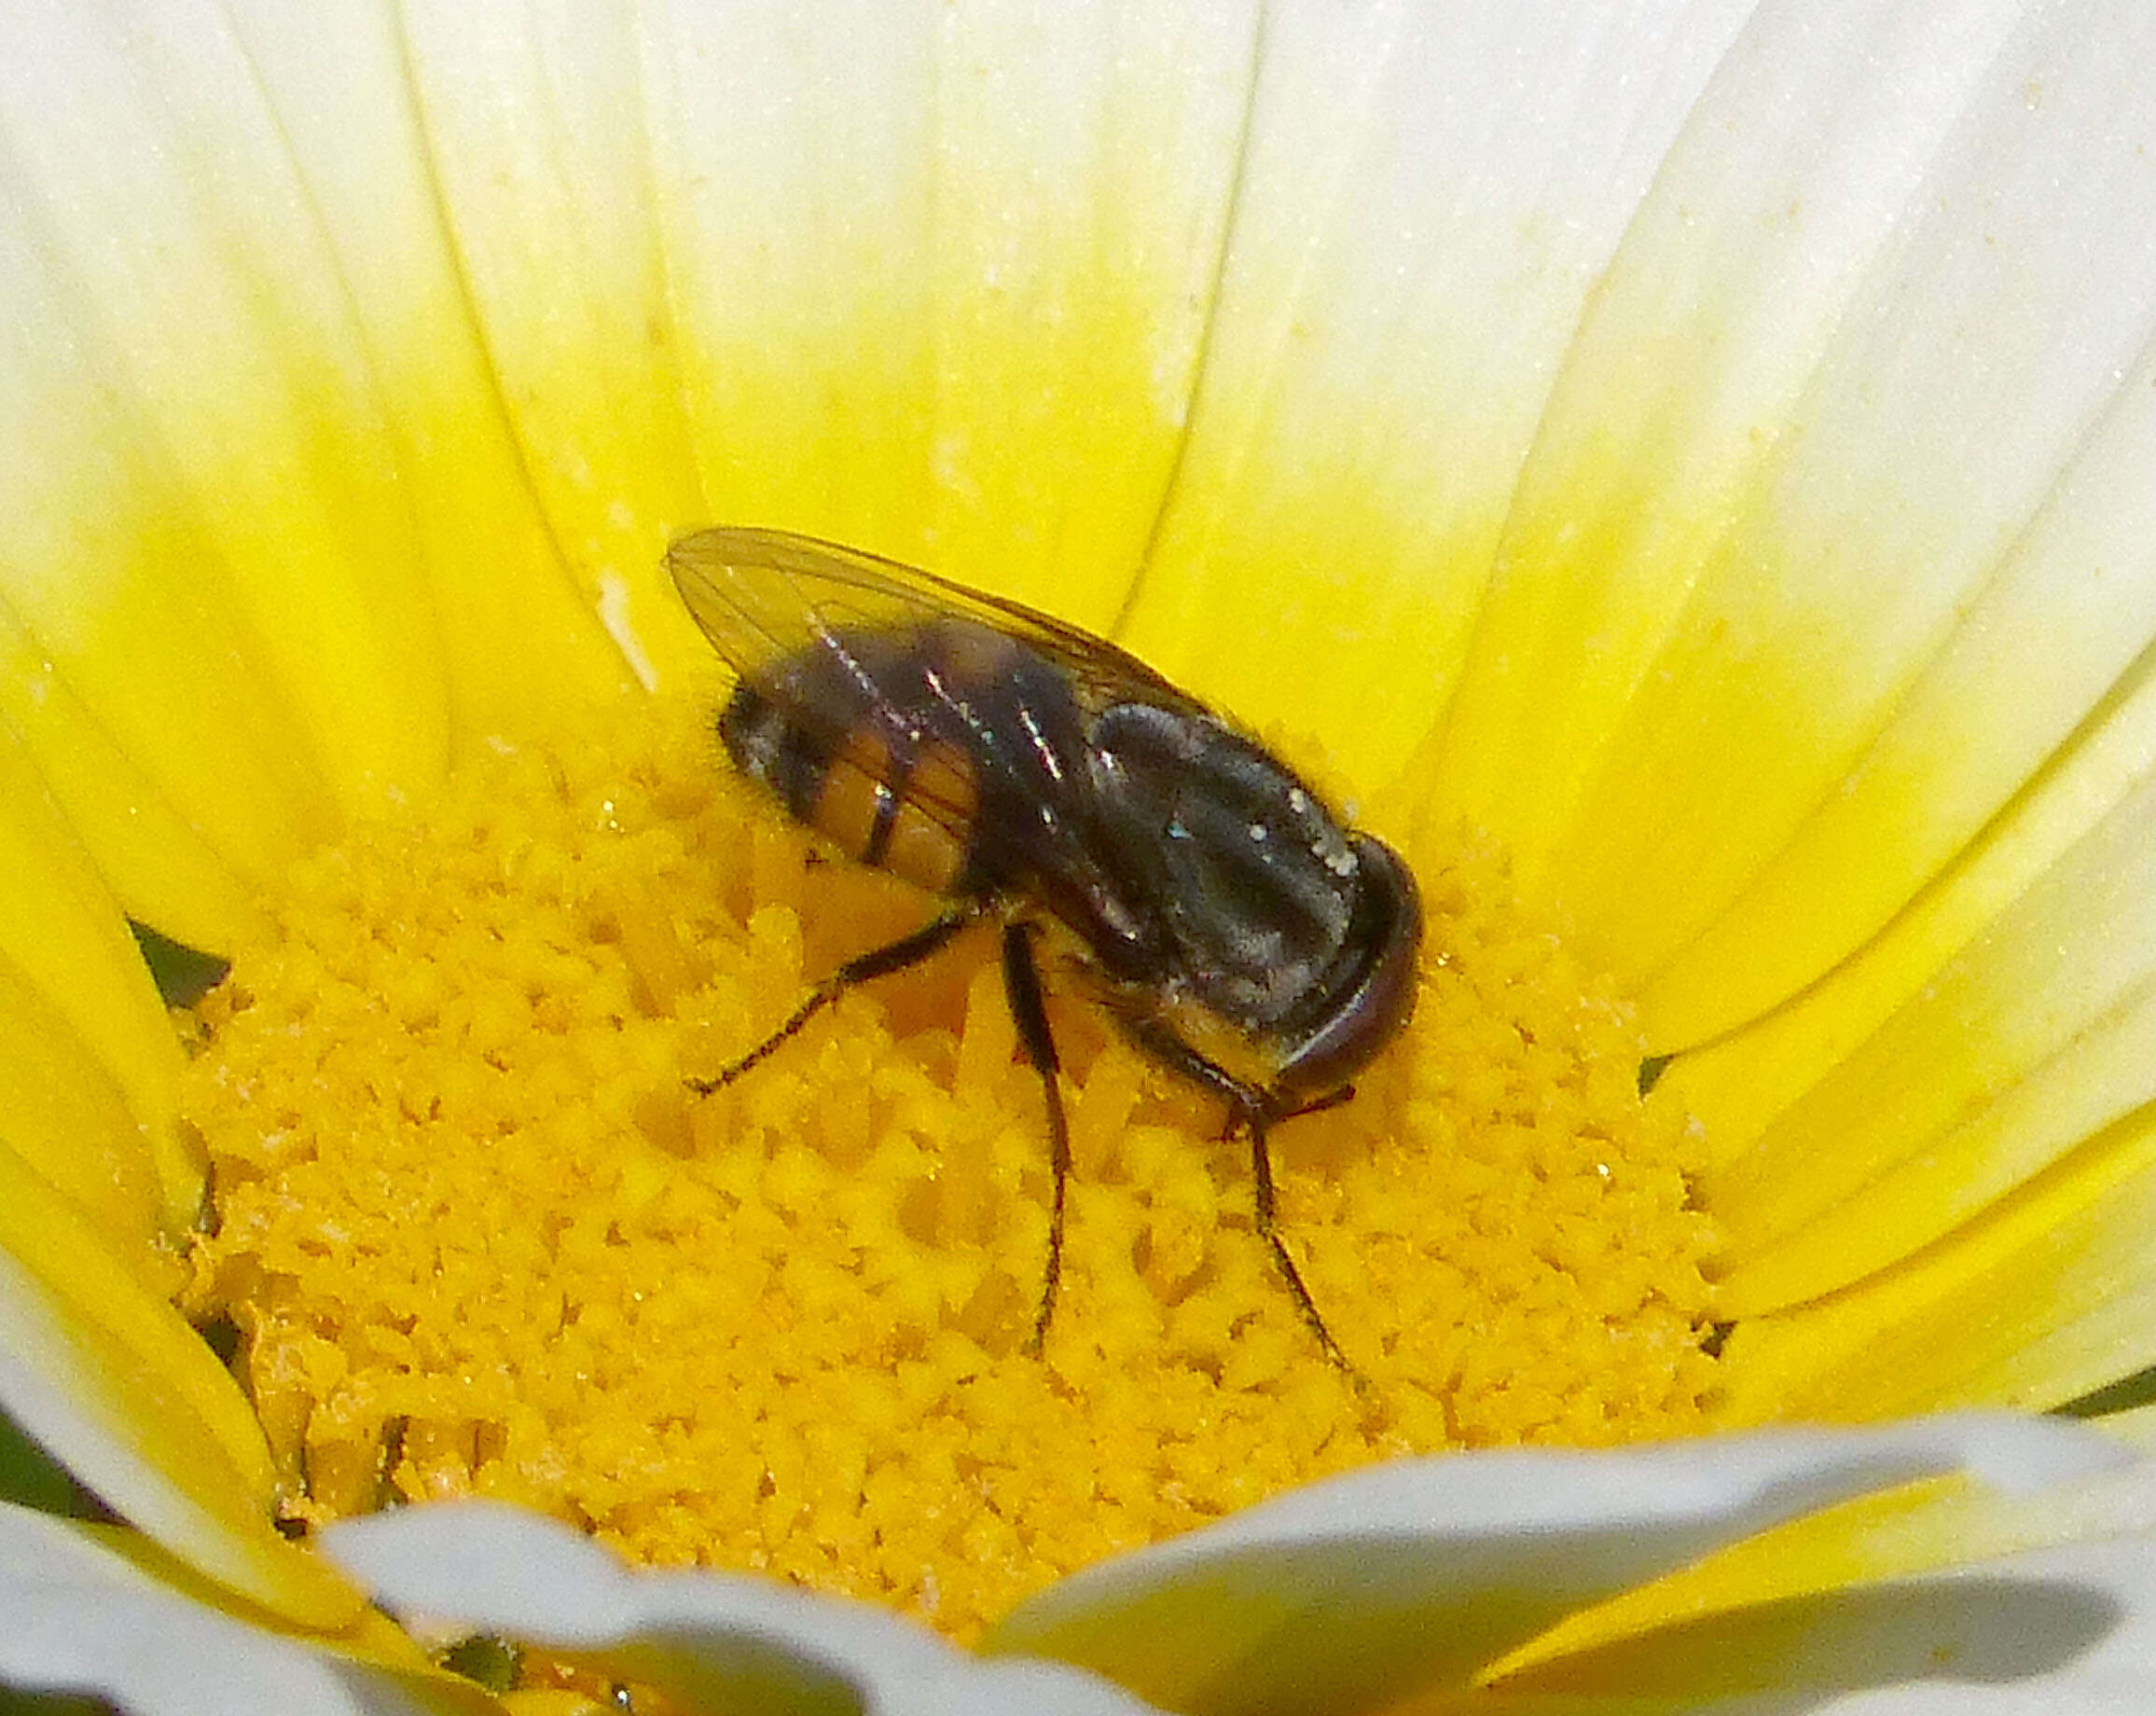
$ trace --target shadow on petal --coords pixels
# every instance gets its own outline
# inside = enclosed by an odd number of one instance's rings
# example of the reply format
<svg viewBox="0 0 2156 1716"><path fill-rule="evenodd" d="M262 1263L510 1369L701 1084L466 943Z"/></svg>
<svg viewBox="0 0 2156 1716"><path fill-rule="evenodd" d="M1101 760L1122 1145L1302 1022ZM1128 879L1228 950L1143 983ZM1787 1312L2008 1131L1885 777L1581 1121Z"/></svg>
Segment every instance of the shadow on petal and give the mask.
<svg viewBox="0 0 2156 1716"><path fill-rule="evenodd" d="M1536 1668L1500 1683L1505 1695L1621 1695L1626 1698L1697 1698L1779 1693L1762 1709L1793 1713L1813 1708L1824 1695L1921 1681L1998 1686L2055 1674L2095 1647L2123 1618L2111 1595L2066 1582L1974 1578L1904 1583L1791 1598L1671 1626Z"/></svg>

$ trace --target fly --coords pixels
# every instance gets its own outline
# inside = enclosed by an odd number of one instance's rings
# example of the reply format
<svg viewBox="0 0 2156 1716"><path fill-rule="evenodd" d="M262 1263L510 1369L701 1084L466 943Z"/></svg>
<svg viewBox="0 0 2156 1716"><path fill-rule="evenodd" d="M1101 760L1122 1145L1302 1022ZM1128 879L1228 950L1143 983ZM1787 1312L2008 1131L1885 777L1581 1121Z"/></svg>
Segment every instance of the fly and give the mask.
<svg viewBox="0 0 2156 1716"><path fill-rule="evenodd" d="M1267 1130L1281 1119L1348 1100L1352 1077L1401 1031L1414 1004L1422 920L1413 876L1390 847L1348 826L1287 765L1121 648L1050 616L849 547L777 531L717 527L683 538L667 564L691 615L739 680L716 725L733 762L849 858L893 873L941 903L919 930L848 961L813 988L780 1029L696 1090L709 1095L755 1067L851 987L922 963L974 920L1001 916L1003 984L1021 1044L1043 1086L1053 1174L1046 1273L1027 1350L1042 1350L1059 1291L1070 1149L1057 1056L1044 1008L1034 937L1047 918L1072 933L1082 980L1125 1038L1159 1063L1222 1098L1251 1143L1256 1225L1303 1317L1332 1361L1351 1371L1279 1232Z"/></svg>

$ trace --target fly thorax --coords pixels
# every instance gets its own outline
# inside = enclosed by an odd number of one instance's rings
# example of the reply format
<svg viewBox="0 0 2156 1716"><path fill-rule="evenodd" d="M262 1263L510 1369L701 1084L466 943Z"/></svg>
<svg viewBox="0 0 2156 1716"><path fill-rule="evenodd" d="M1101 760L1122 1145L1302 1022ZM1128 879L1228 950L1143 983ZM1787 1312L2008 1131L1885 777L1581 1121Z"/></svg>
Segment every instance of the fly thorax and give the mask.
<svg viewBox="0 0 2156 1716"><path fill-rule="evenodd" d="M1090 732L1099 813L1119 862L1136 871L1142 896L1156 906L1173 950L1178 988L1233 1023L1261 1032L1292 1024L1320 995L1350 931L1359 884L1359 861L1347 835L1315 795L1265 750L1201 713L1126 703L1103 712Z"/></svg>

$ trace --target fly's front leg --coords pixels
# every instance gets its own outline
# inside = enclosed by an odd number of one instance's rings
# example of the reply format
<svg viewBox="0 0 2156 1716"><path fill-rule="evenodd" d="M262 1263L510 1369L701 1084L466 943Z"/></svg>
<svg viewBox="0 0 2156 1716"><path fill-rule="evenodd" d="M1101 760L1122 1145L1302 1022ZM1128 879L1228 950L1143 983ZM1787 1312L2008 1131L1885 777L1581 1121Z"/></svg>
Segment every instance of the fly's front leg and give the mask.
<svg viewBox="0 0 2156 1716"><path fill-rule="evenodd" d="M782 1025L751 1050L711 1079L690 1078L684 1082L698 1094L707 1096L734 1082L797 1034L809 1020L855 985L908 969L937 953L979 915L982 904L970 901L965 906L949 910L908 935L850 960L818 985Z"/></svg>
<svg viewBox="0 0 2156 1716"><path fill-rule="evenodd" d="M1050 1140L1053 1180L1047 1256L1042 1296L1026 1351L1034 1356L1041 1354L1058 1294L1068 1185L1071 1164L1067 1120L1059 1086L1059 1059L1046 1016L1032 941L1036 926L1023 920L1008 922L1003 931L1002 969L1008 1003L1027 1056L1042 1079Z"/></svg>
<svg viewBox="0 0 2156 1716"><path fill-rule="evenodd" d="M1351 1083L1323 1096L1304 1102L1292 1108L1282 1110L1268 1104L1265 1111L1272 1122L1282 1122L1329 1111L1348 1104L1355 1097L1355 1087Z"/></svg>
<svg viewBox="0 0 2156 1716"><path fill-rule="evenodd" d="M1351 1091L1337 1093L1280 1114L1269 1094L1247 1085L1183 1041L1158 1019L1140 1015L1118 1017L1118 1024L1136 1045L1185 1077L1224 1097L1229 1106L1228 1137L1240 1128L1251 1136L1256 1231L1266 1244L1302 1317L1330 1361L1360 1383L1361 1376L1334 1339L1278 1226L1275 1186L1266 1132L1273 1121L1322 1111L1347 1100Z"/></svg>
<svg viewBox="0 0 2156 1716"><path fill-rule="evenodd" d="M1256 1230L1267 1244L1302 1316L1330 1360L1352 1377L1361 1377L1333 1335L1278 1229L1276 1215L1276 1196L1265 1120L1260 1110L1242 1105L1231 1123L1246 1126L1251 1138Z"/></svg>

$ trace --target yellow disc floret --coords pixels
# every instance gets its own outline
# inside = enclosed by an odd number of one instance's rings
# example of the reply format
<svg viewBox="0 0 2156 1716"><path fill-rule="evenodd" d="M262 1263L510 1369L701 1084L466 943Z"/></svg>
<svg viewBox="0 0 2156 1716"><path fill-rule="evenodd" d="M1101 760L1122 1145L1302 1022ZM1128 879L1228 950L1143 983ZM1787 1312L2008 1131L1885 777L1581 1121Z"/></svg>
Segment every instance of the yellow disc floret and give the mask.
<svg viewBox="0 0 2156 1716"><path fill-rule="evenodd" d="M1042 1288L1050 1176L1038 1079L1018 1055L988 926L925 967L848 996L738 1083L706 1098L688 1088L754 1045L835 965L921 922L926 896L822 855L726 768L696 710L662 703L624 712L573 744L491 749L421 813L363 828L304 865L200 1013L205 1029L186 1103L214 1161L215 1227L197 1247L189 1311L238 1325L241 1366L284 1473L286 1514L311 1524L409 1499L486 1494L569 1518L643 1563L748 1568L905 1607L961 1639L1056 1576L1120 1549L1162 1539L1306 1479L1403 1452L1526 1441L1595 1444L1695 1429L1715 1367L1703 1351L1711 1226L1688 1202L1686 1124L1637 1095L1640 1046L1624 1006L1511 903L1500 856L1473 847L1416 854L1429 925L1416 1018L1345 1105L1282 1125L1273 1135L1283 1232L1359 1376L1326 1361L1253 1230L1247 1149L1222 1138L1222 1108L1126 1045L1050 964L1051 1015L1065 1060L1074 1167L1060 1303L1042 1358L1023 1351Z"/></svg>

